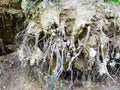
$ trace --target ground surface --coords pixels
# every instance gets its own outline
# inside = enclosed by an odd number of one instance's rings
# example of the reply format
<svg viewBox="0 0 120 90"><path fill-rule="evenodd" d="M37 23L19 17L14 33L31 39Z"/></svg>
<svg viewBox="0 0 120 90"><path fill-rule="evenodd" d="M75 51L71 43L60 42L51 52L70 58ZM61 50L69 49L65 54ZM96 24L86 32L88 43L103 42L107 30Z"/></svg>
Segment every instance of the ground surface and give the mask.
<svg viewBox="0 0 120 90"><path fill-rule="evenodd" d="M29 71L27 67L25 68L24 69L21 65L20 67L20 62L19 62L16 54L14 53L12 54L10 54L6 56L0 56L0 90L43 90L45 89L41 89L40 84L35 79L33 76L28 74ZM79 86L74 87L75 90L120 90L119 87L120 89L120 85L119 84L109 83L109 85L101 85L93 83L89 81L88 81L86 85L83 87L77 87ZM68 81L64 81L66 82L62 85L65 87L66 87L70 84L69 83ZM69 90L67 87L66 90Z"/></svg>
<svg viewBox="0 0 120 90"><path fill-rule="evenodd" d="M26 74L27 70L26 69L21 67L20 64L20 63L17 58L16 55L6 55L8 56L3 57L5 56L1 56L0 59L1 63L0 64L0 90L41 90L38 88L40 88L39 84L31 77L27 76L27 72Z"/></svg>

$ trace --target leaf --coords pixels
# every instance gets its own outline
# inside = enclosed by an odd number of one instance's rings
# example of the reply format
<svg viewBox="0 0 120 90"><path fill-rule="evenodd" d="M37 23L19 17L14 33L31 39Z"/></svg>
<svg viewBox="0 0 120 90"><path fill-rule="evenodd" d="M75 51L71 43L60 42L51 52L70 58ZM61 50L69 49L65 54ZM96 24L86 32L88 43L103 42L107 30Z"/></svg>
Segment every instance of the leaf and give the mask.
<svg viewBox="0 0 120 90"><path fill-rule="evenodd" d="M120 0L112 0L112 2L117 3L115 4L120 4Z"/></svg>

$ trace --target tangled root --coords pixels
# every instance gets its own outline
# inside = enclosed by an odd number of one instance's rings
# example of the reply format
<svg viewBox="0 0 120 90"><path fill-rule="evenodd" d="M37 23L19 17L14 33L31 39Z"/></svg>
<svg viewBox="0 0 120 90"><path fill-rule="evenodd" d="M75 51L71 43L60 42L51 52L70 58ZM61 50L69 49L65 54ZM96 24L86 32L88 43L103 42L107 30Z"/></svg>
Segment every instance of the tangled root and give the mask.
<svg viewBox="0 0 120 90"><path fill-rule="evenodd" d="M100 1L98 5L94 0L92 1L90 0L91 4L87 1L81 1L77 0L74 2L69 3L71 1L67 0L64 4L47 3L47 4L43 1L38 3L35 8L30 10L29 12L32 16L30 21L29 18L30 16L27 17L28 25L24 32L18 34L15 38L20 38L19 40L20 44L18 52L19 56L19 60L21 61L23 65L28 65L33 66L38 68L34 71L38 73L36 74L41 84L45 82L47 87L51 87L51 89L53 88L64 72L66 72L70 71L70 81L71 79L70 87L74 85L74 80L75 82L74 75L78 75L77 81L84 80L82 81L90 79L94 81L97 81L98 76L106 75L115 81L112 76L111 76L108 68L111 68L112 63L111 62L111 61L115 63L112 67L116 68L115 65L117 65L117 71L119 66L118 65L116 61L116 59L111 60L112 57L113 59L112 52L111 51L115 50L120 45L114 45L116 43L120 43L116 41L113 45L113 40L112 39L117 36L118 36L119 30L119 24L118 26L119 20L119 15L116 13L114 8L109 8L114 4L108 4L101 1ZM80 72L76 74L74 74L74 70L75 68ZM120 56L116 56L119 60ZM78 3L76 4L70 4L72 3ZM111 27L112 23L113 25L112 29ZM66 5L68 2L68 6L66 6ZM79 80L79 77L81 77L81 79ZM82 72L82 74L79 73Z"/></svg>

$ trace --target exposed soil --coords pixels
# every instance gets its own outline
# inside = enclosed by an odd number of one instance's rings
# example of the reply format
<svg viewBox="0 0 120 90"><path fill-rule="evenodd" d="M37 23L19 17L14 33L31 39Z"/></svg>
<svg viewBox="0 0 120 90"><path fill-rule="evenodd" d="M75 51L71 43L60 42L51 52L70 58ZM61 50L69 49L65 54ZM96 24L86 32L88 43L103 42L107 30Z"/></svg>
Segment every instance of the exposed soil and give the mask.
<svg viewBox="0 0 120 90"><path fill-rule="evenodd" d="M16 55L14 53L13 55L11 54L12 55L2 56L0 58L0 90L40 90L40 85L35 80L32 76L30 77L27 72L28 72L27 68L24 68L20 66L20 62L18 60Z"/></svg>
<svg viewBox="0 0 120 90"><path fill-rule="evenodd" d="M39 82L35 79L33 74L29 73L29 71L30 71L28 67L23 67L20 65L20 61L18 60L17 55L16 53L14 53L4 56L0 56L0 90L43 90L45 89L41 89L41 86ZM119 90L120 86L119 84L110 83L110 81L108 85L97 84L89 81L88 80L86 84L83 88L82 86L75 85L74 90ZM64 81L63 86L65 89L66 90L70 90L69 87L69 81L65 80L67 81ZM43 85L42 87L44 87Z"/></svg>

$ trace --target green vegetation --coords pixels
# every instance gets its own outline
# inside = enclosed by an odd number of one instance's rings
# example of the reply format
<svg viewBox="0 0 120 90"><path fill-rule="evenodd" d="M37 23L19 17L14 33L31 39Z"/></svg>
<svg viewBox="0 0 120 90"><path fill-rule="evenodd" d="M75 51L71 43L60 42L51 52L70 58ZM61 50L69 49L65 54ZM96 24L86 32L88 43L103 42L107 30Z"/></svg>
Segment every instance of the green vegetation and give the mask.
<svg viewBox="0 0 120 90"><path fill-rule="evenodd" d="M119 4L120 4L120 0L112 0L112 2Z"/></svg>

